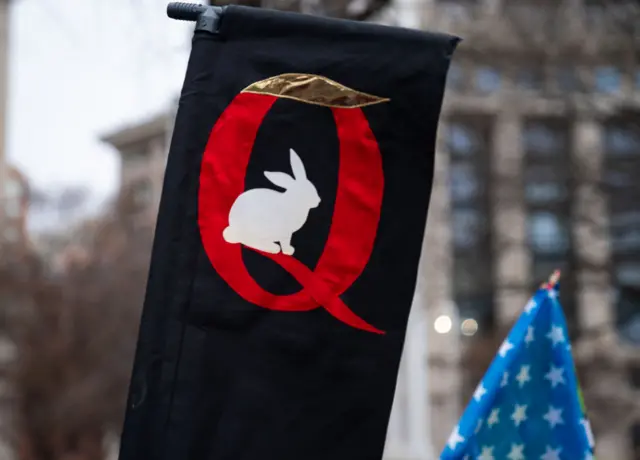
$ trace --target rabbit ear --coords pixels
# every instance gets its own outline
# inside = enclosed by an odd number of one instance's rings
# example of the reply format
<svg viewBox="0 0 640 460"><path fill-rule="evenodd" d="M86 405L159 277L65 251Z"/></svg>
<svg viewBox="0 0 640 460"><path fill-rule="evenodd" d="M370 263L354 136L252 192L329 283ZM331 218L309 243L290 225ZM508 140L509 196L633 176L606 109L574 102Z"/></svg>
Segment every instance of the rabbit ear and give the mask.
<svg viewBox="0 0 640 460"><path fill-rule="evenodd" d="M294 185L295 179L289 175L285 173L279 172L272 172L266 171L268 172L264 172L265 177L271 181L274 184L282 188L287 189Z"/></svg>
<svg viewBox="0 0 640 460"><path fill-rule="evenodd" d="M290 149L290 162L293 174L296 180L302 179L306 179L306 174L304 166L301 159L293 149Z"/></svg>

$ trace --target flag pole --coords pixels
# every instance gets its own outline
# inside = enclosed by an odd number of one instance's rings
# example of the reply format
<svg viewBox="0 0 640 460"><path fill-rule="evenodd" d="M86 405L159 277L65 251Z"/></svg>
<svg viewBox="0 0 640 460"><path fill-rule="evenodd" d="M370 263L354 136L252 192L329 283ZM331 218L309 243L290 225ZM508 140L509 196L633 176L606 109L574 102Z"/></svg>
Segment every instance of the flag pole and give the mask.
<svg viewBox="0 0 640 460"><path fill-rule="evenodd" d="M559 282L561 275L561 271L559 270L555 270L551 275L546 283L542 283L541 288L544 289L548 289L552 288Z"/></svg>
<svg viewBox="0 0 640 460"><path fill-rule="evenodd" d="M167 5L167 17L178 20L196 22L196 31L203 31L217 35L222 15L223 7L213 6L208 6L192 3L172 2Z"/></svg>

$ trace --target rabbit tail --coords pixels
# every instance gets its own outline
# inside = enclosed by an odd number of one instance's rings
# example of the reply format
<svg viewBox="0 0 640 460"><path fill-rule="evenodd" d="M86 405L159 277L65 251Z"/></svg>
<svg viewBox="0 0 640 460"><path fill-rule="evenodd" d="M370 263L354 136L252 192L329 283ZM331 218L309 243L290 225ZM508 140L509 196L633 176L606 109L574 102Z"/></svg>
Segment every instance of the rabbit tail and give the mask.
<svg viewBox="0 0 640 460"><path fill-rule="evenodd" d="M223 230L223 238L229 243L238 243L239 241L236 234L230 225Z"/></svg>

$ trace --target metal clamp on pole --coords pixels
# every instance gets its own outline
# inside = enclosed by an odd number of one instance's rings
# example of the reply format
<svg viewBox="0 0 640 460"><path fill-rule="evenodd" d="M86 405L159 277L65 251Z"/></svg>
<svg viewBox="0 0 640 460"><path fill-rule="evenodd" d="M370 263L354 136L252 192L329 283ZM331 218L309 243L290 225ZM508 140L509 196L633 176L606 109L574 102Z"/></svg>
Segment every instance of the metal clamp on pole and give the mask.
<svg viewBox="0 0 640 460"><path fill-rule="evenodd" d="M219 26L223 8L214 6L206 6L198 4L176 2L168 3L167 10L167 14L169 18L179 20L196 22L196 31L204 31L213 34L218 33Z"/></svg>

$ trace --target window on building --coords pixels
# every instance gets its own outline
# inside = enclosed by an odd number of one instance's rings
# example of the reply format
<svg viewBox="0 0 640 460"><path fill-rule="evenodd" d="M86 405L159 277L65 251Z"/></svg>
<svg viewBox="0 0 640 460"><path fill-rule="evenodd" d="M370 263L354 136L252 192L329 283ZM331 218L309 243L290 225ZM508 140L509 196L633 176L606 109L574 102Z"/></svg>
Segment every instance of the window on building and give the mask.
<svg viewBox="0 0 640 460"><path fill-rule="evenodd" d="M482 66L476 69L475 82L476 89L480 92L486 94L492 93L497 91L500 89L501 81L501 76L498 70L492 67Z"/></svg>
<svg viewBox="0 0 640 460"><path fill-rule="evenodd" d="M629 262L618 264L616 264L615 271L615 278L619 281L621 285L626 286L640 286L640 260L638 261Z"/></svg>
<svg viewBox="0 0 640 460"><path fill-rule="evenodd" d="M611 245L614 252L636 251L640 251L640 211L630 210L613 214L609 220L609 231L611 239ZM624 263L621 267L627 266Z"/></svg>
<svg viewBox="0 0 640 460"><path fill-rule="evenodd" d="M618 188L632 187L636 178L632 176L631 171L626 171L604 170L603 173L603 184L607 190Z"/></svg>
<svg viewBox="0 0 640 460"><path fill-rule="evenodd" d="M462 91L464 88L464 71L461 65L455 62L452 62L449 69L447 79L447 87L454 91Z"/></svg>
<svg viewBox="0 0 640 460"><path fill-rule="evenodd" d="M469 249L478 245L486 223L484 218L478 210L474 209L463 208L461 209L452 209L453 240L455 248Z"/></svg>
<svg viewBox="0 0 640 460"><path fill-rule="evenodd" d="M544 87L544 80L543 69L540 67L522 67L516 73L516 83L519 88L529 91L541 91Z"/></svg>
<svg viewBox="0 0 640 460"><path fill-rule="evenodd" d="M447 141L449 152L457 157L464 156L469 156L477 153L480 148L480 140L478 137L478 133L468 126L461 124L453 124L449 127Z"/></svg>
<svg viewBox="0 0 640 460"><path fill-rule="evenodd" d="M636 156L640 155L640 124L636 125L630 124L608 126L605 132L605 150L609 156Z"/></svg>
<svg viewBox="0 0 640 460"><path fill-rule="evenodd" d="M537 289L541 282L545 281L555 269L563 269L563 279L561 297L570 329L574 331L577 326L575 303L575 279L571 213L571 170L569 132L569 127L563 120L549 119L530 119L525 124L522 137L525 156L524 161L524 193L527 210L527 239L532 261L533 289Z"/></svg>
<svg viewBox="0 0 640 460"><path fill-rule="evenodd" d="M605 66L596 69L594 74L595 90L600 93L611 94L618 92L620 90L621 82L621 73L616 67L610 66Z"/></svg>
<svg viewBox="0 0 640 460"><path fill-rule="evenodd" d="M472 319L478 323L478 334L491 330L494 321L493 302L493 258L491 242L490 207L489 197L490 151L490 137L491 119L484 117L466 117L453 120L450 124L447 134L450 156L451 229L454 261L453 266L453 281L454 301L458 307L461 320Z"/></svg>
<svg viewBox="0 0 640 460"><path fill-rule="evenodd" d="M562 181L564 174L556 169L552 165L538 164L533 164L525 170L525 198L528 203L544 206L545 203L559 203L569 199L569 195L568 184Z"/></svg>
<svg viewBox="0 0 640 460"><path fill-rule="evenodd" d="M636 364L631 364L628 371L629 375L629 379L633 388L640 389L640 365Z"/></svg>
<svg viewBox="0 0 640 460"><path fill-rule="evenodd" d="M621 24L626 24L633 6L635 0L583 0L587 26L591 29L602 31L611 27L615 27L620 28ZM634 26L633 21L631 21L630 26Z"/></svg>
<svg viewBox="0 0 640 460"><path fill-rule="evenodd" d="M616 323L619 335L625 343L640 346L640 296L637 289L623 285L616 290Z"/></svg>
<svg viewBox="0 0 640 460"><path fill-rule="evenodd" d="M450 166L450 188L451 198L454 203L463 203L474 199L480 192L480 184L474 166L469 162L462 162L458 163L455 163Z"/></svg>
<svg viewBox="0 0 640 460"><path fill-rule="evenodd" d="M474 16L475 10L481 0L438 0L437 2L445 15L449 18L455 21L462 21L471 19Z"/></svg>
<svg viewBox="0 0 640 460"><path fill-rule="evenodd" d="M637 204L640 199L640 187L637 178L640 173L640 116L614 119L604 125L604 146L605 152L604 170L605 188L608 194L609 224L609 233L611 240L612 262L612 277L616 290L616 322L620 335L626 342L640 345L640 212Z"/></svg>
<svg viewBox="0 0 640 460"><path fill-rule="evenodd" d="M555 79L556 85L558 90L564 93L569 93L576 92L580 90L580 81L576 69L572 66L561 66L555 70Z"/></svg>
<svg viewBox="0 0 640 460"><path fill-rule="evenodd" d="M605 15L605 9L603 4L601 0L584 0L585 12L587 23L589 27L600 27L603 23Z"/></svg>
<svg viewBox="0 0 640 460"><path fill-rule="evenodd" d="M566 132L557 129L557 127L537 121L534 121L527 124L523 133L524 147L527 155L536 157L545 156L553 157L554 156L566 154L565 147L567 143Z"/></svg>
<svg viewBox="0 0 640 460"><path fill-rule="evenodd" d="M535 211L529 213L528 220L528 224L529 234L528 238L533 251L539 254L550 255L558 255L562 256L566 254L569 248L569 225L565 220L567 218L551 211Z"/></svg>
<svg viewBox="0 0 640 460"><path fill-rule="evenodd" d="M555 269L565 269L563 288L566 284L566 277L573 275L568 269L570 263L571 253L570 221L558 211L529 211L527 222L527 235L533 263L532 272L534 283L533 289L538 287L540 283L546 280ZM570 294L563 292L563 305L567 308L571 307L570 303L574 300L565 298ZM569 303L564 301L569 300Z"/></svg>

